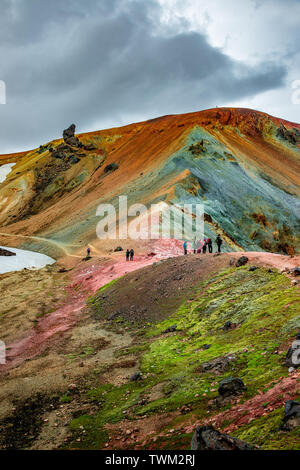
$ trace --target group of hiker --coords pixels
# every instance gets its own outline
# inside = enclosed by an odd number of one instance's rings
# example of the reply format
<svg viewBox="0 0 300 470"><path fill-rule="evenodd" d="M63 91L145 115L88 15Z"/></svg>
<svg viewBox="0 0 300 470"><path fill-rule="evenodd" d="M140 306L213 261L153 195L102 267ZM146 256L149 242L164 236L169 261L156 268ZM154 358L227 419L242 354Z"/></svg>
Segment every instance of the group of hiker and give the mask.
<svg viewBox="0 0 300 470"><path fill-rule="evenodd" d="M129 250L128 248L126 251L126 261L133 261L134 255L134 250L132 249Z"/></svg>
<svg viewBox="0 0 300 470"><path fill-rule="evenodd" d="M203 243L201 240L197 240L195 239L192 243L192 249L194 254L198 254L201 253L206 254L206 252L213 253L213 243L211 238L204 238ZM220 253L223 242L220 235L218 235L215 241L216 244L218 248L218 252ZM187 255L188 253L188 242L184 240L183 246L184 254Z"/></svg>

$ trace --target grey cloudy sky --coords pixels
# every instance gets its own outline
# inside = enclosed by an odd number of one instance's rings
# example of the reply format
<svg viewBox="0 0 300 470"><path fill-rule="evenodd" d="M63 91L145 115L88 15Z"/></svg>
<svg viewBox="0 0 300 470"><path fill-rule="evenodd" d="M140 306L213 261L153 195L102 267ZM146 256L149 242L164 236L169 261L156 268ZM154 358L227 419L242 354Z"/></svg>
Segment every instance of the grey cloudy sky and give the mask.
<svg viewBox="0 0 300 470"><path fill-rule="evenodd" d="M0 79L5 81L7 89L7 105L0 105L0 153L33 148L61 135L63 129L75 121L78 132L117 126L166 114L190 112L217 106L239 106L255 108L299 123L300 106L292 103L292 82L300 79L300 0L148 0L0 0Z"/></svg>

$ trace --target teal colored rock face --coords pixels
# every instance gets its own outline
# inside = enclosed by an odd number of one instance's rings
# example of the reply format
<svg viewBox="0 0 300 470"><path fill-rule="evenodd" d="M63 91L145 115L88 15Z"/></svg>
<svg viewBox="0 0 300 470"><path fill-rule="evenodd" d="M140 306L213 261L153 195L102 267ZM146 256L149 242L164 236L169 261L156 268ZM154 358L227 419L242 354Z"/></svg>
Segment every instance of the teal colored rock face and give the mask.
<svg viewBox="0 0 300 470"><path fill-rule="evenodd" d="M202 128L196 127L189 135L186 146L171 157L163 170L164 173L173 172L181 172L187 168L199 187L196 194L191 194L183 185L179 184L176 189L174 202L189 203L204 203L205 211L220 228L241 247L246 250L259 251L289 252L289 248L294 249L299 245L300 219L300 201L297 197L287 193L280 189L268 178L262 174L245 168L236 156L232 155L229 149ZM210 229L207 224L206 235L211 236Z"/></svg>

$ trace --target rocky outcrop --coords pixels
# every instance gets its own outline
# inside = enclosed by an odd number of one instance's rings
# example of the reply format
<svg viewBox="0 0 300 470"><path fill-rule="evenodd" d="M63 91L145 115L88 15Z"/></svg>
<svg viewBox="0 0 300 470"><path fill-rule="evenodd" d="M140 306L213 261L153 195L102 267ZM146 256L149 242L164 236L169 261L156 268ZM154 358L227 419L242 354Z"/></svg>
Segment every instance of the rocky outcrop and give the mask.
<svg viewBox="0 0 300 470"><path fill-rule="evenodd" d="M16 256L16 253L11 252L8 250L1 248L0 249L0 256L4 256L8 257L11 256Z"/></svg>
<svg viewBox="0 0 300 470"><path fill-rule="evenodd" d="M300 403L295 401L289 400L291 401L286 402L285 405L285 415L283 421L283 425L281 426L281 430L287 431L291 431L300 426Z"/></svg>
<svg viewBox="0 0 300 470"><path fill-rule="evenodd" d="M176 331L177 329L177 325L173 325L167 328L167 329L163 331L163 334L171 333Z"/></svg>
<svg viewBox="0 0 300 470"><path fill-rule="evenodd" d="M239 258L235 264L236 267L240 267L245 265L247 264L249 260L246 256L243 256Z"/></svg>
<svg viewBox="0 0 300 470"><path fill-rule="evenodd" d="M130 378L130 382L135 382L141 380L142 380L142 375L141 373L137 371L137 372L134 373Z"/></svg>
<svg viewBox="0 0 300 470"><path fill-rule="evenodd" d="M246 442L241 440L222 433L210 426L205 426L201 427L197 427L191 441L191 450L198 451L209 450L253 450L252 446Z"/></svg>
<svg viewBox="0 0 300 470"><path fill-rule="evenodd" d="M119 168L118 164L114 163L112 163L108 165L104 168L104 172L106 173L109 173L115 171Z"/></svg>
<svg viewBox="0 0 300 470"><path fill-rule="evenodd" d="M209 372L217 375L226 372L229 368L230 360L226 357L220 357L208 362L205 362L201 364L200 369L203 373Z"/></svg>
<svg viewBox="0 0 300 470"><path fill-rule="evenodd" d="M289 368L298 368L300 365L300 331L299 331L294 342L290 348L289 349L286 356L285 362L285 366Z"/></svg>
<svg viewBox="0 0 300 470"><path fill-rule="evenodd" d="M300 276L300 267L297 267L292 270L292 274L295 276Z"/></svg>
<svg viewBox="0 0 300 470"><path fill-rule="evenodd" d="M232 321L227 321L223 327L222 329L226 332L234 329L237 327L237 324L235 323L230 322Z"/></svg>
<svg viewBox="0 0 300 470"><path fill-rule="evenodd" d="M222 398L226 398L239 395L243 393L246 389L246 387L244 383L241 379L237 378L229 377L220 382L219 388L218 390L219 394Z"/></svg>
<svg viewBox="0 0 300 470"><path fill-rule="evenodd" d="M297 145L298 140L298 136L296 132L290 131L281 123L280 127L277 131L277 132L276 136L294 145Z"/></svg>
<svg viewBox="0 0 300 470"><path fill-rule="evenodd" d="M75 124L71 124L69 128L65 129L63 132L63 138L65 143L73 147L83 148L83 145L75 135L75 131L76 127Z"/></svg>

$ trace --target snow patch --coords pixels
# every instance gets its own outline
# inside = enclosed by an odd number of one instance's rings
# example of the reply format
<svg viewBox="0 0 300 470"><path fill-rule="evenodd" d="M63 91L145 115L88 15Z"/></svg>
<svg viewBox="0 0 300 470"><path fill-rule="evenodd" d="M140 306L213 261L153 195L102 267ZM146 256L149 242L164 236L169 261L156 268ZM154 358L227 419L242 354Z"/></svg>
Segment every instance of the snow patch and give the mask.
<svg viewBox="0 0 300 470"><path fill-rule="evenodd" d="M0 183L3 183L8 175L12 170L12 167L17 163L8 163L10 164L5 164L0 166Z"/></svg>
<svg viewBox="0 0 300 470"><path fill-rule="evenodd" d="M30 269L39 269L44 267L47 265L54 264L55 260L48 256L40 253L23 250L8 247L0 246L0 248L6 249L16 254L16 256L11 256L7 257L1 256L0 259L0 274L15 271L19 271L25 268Z"/></svg>

